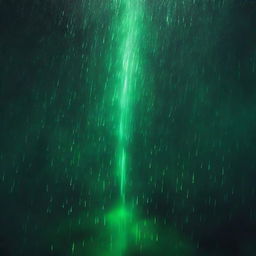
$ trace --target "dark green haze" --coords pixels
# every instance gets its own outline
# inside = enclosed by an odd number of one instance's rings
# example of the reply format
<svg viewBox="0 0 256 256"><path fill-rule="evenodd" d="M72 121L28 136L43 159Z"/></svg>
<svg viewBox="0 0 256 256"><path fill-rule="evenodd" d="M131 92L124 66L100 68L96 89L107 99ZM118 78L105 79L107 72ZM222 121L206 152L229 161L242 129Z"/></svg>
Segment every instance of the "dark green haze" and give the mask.
<svg viewBox="0 0 256 256"><path fill-rule="evenodd" d="M27 0L0 0L0 200L0 256L215 256L254 256L256 252L256 23L256 0Z"/></svg>

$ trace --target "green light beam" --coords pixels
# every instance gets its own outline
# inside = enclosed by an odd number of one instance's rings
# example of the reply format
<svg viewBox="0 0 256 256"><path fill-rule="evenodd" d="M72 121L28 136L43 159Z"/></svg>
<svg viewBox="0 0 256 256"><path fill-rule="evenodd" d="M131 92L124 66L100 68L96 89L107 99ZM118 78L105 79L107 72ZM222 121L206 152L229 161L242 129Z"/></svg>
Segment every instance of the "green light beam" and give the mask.
<svg viewBox="0 0 256 256"><path fill-rule="evenodd" d="M134 0L124 0L120 2L123 9L123 14L119 23L119 27L117 31L117 37L121 39L121 43L118 56L121 60L121 65L118 71L120 79L118 84L119 98L119 110L120 114L119 119L118 143L117 156L117 170L120 186L120 193L121 201L125 206L126 195L128 163L127 159L129 158L128 148L132 135L132 127L133 97L136 92L136 85L139 74L139 64L140 60L139 55L139 42L141 30L141 18L143 15L142 1Z"/></svg>
<svg viewBox="0 0 256 256"><path fill-rule="evenodd" d="M128 173L130 169L130 161L131 157L129 151L130 146L132 142L133 124L133 119L136 95L138 94L138 85L141 75L141 67L140 48L143 24L142 20L144 15L143 0L116 0L117 14L112 31L112 34L116 41L116 47L112 53L115 57L116 61L115 76L114 82L115 88L114 98L116 98L118 103L117 108L118 113L115 126L117 127L116 162L116 172L119 188L119 203L108 216L108 218L114 238L111 241L115 241L112 247L112 251L111 255L118 256L122 256L126 252L131 233L129 226L132 224L133 214L131 209L128 209L130 205L127 201L127 187Z"/></svg>

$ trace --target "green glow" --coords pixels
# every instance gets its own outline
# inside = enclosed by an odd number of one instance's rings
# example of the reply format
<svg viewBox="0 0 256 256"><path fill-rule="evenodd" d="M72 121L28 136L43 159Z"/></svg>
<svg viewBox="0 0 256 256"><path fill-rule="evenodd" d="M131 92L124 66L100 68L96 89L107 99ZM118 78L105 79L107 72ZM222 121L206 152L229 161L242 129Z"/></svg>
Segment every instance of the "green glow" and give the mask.
<svg viewBox="0 0 256 256"><path fill-rule="evenodd" d="M131 217L131 215L123 206L119 206L110 213L108 214L107 218L111 233L111 243L110 241L111 247L112 255L123 255L126 249L127 245L127 228L126 226L128 221Z"/></svg>
<svg viewBox="0 0 256 256"><path fill-rule="evenodd" d="M112 31L113 37L117 40L116 42L117 46L112 53L116 59L115 78L113 82L115 86L115 93L114 97L118 100L117 109L118 114L116 120L117 133L116 156L116 170L120 193L120 203L107 217L111 229L112 239L111 245L112 249L112 255L116 255L121 256L125 254L128 246L128 242L131 238L130 225L131 227L133 216L131 210L127 210L127 187L128 173L130 169L130 162L129 147L132 141L132 127L134 111L135 97L138 92L138 83L140 75L140 48L143 24L142 20L143 14L143 1L139 0L121 0L117 5L117 14Z"/></svg>
<svg viewBox="0 0 256 256"><path fill-rule="evenodd" d="M124 205L126 197L127 172L129 168L127 159L129 158L128 148L132 135L132 120L134 95L136 92L136 86L139 75L139 64L140 62L139 51L141 28L141 18L143 15L143 1L127 0L121 2L122 12L121 21L117 22L118 26L116 32L117 37L120 41L120 46L118 56L120 59L120 66L118 71L117 69L118 77L117 87L119 102L119 121L117 156L117 172L119 179L121 200Z"/></svg>

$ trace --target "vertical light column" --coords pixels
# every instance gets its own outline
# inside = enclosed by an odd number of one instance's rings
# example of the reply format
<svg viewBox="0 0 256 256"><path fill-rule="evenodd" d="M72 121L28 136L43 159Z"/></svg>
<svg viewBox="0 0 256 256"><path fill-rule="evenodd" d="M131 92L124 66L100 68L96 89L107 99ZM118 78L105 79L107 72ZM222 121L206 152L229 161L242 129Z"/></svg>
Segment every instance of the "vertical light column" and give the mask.
<svg viewBox="0 0 256 256"><path fill-rule="evenodd" d="M144 0L115 0L115 4L117 12L112 29L112 35L115 47L112 50L110 55L115 59L113 66L114 66L113 83L114 93L112 97L117 104L116 107L115 123L114 125L116 133L116 164L116 173L119 189L119 201L117 207L109 213L108 218L111 228L111 255L118 256L123 256L126 252L131 234L131 223L133 218L132 209L128 209L130 205L127 198L127 185L129 177L129 172L132 168L132 161L130 151L130 147L133 143L132 139L135 110L135 103L139 93L139 83L141 75L141 67L140 48L143 24L142 22L144 14L143 9Z"/></svg>
<svg viewBox="0 0 256 256"><path fill-rule="evenodd" d="M140 42L143 12L143 4L142 0L121 0L122 15L120 17L119 26L117 29L117 37L120 41L119 56L121 64L118 71L119 83L117 84L118 88L119 108L119 120L118 118L119 125L118 136L117 157L117 170L120 186L120 195L122 204L125 204L126 197L127 177L129 153L129 145L132 139L132 117L134 113L134 99L137 92L136 89L140 71L140 60L139 56Z"/></svg>

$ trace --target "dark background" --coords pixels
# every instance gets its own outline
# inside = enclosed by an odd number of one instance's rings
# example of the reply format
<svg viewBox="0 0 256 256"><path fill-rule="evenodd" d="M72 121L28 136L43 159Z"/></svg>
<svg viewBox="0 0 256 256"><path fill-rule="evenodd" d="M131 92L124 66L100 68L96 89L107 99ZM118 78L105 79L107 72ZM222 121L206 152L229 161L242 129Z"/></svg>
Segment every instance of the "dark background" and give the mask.
<svg viewBox="0 0 256 256"><path fill-rule="evenodd" d="M130 198L138 198L142 218L158 218L160 232L168 237L170 229L176 230L181 240L187 242L192 249L177 250L175 255L214 255L251 256L256 254L256 172L256 74L256 1L237 0L231 1L217 0L173 1L148 1L147 10L151 23L148 27L149 35L145 35L147 65L152 81L148 97L150 103L138 104L132 153L134 168L131 174ZM0 256L33 255L71 255L72 243L78 244L82 241L90 241L101 231L93 224L95 215L103 215L102 204L107 210L116 199L116 185L112 184L110 164L112 146L110 136L97 119L103 92L103 82L107 75L103 57L109 48L101 43L104 37L108 38L113 10L104 1L24 0L0 0L0 7L0 154ZM130 255L168 255L168 238L160 247L159 251L137 254L131 250ZM75 255L93 255L89 249L79 249ZM81 226L76 221L84 216L86 220ZM106 191L98 188L106 180ZM99 138L103 139L99 146Z"/></svg>

